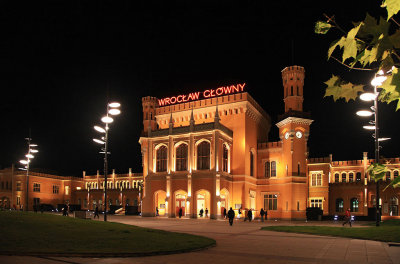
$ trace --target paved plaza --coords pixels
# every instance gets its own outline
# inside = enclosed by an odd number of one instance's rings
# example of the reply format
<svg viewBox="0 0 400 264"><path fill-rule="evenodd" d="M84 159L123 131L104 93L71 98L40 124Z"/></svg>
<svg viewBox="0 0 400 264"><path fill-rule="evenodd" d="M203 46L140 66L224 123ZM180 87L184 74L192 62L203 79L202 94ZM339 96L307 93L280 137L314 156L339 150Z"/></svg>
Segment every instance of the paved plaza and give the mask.
<svg viewBox="0 0 400 264"><path fill-rule="evenodd" d="M94 263L98 264L109 263L115 264L120 263L189 263L193 264L230 263L327 263L400 263L400 247L389 247L387 243L355 239L309 235L264 231L260 230L261 226L270 225L340 225L340 223L326 222L314 222L310 223L300 222L270 221L264 222L254 221L250 223L239 220L235 221L233 226L229 226L228 222L224 220L192 219L144 218L132 216L110 216L110 221L177 232L181 232L211 237L217 241L217 245L209 249L188 253L170 255L133 258L60 258L50 257L46 258L30 257L0 256L0 263L4 264L13 263L47 263L51 264L62 263ZM356 222L353 228L357 228Z"/></svg>

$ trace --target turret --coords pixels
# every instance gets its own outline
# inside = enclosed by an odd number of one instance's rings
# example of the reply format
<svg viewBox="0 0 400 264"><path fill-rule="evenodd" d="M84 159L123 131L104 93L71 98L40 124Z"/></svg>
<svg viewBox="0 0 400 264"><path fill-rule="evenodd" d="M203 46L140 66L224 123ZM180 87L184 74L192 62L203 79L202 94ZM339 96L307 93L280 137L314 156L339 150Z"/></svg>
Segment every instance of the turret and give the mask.
<svg viewBox="0 0 400 264"><path fill-rule="evenodd" d="M155 116L156 114L157 98L155 97L148 96L142 98L143 116L143 130L146 131L150 130L153 131L157 129L157 125Z"/></svg>
<svg viewBox="0 0 400 264"><path fill-rule="evenodd" d="M282 69L282 78L284 90L285 113L291 111L298 111L303 112L303 91L305 72L304 68L300 66L290 66Z"/></svg>

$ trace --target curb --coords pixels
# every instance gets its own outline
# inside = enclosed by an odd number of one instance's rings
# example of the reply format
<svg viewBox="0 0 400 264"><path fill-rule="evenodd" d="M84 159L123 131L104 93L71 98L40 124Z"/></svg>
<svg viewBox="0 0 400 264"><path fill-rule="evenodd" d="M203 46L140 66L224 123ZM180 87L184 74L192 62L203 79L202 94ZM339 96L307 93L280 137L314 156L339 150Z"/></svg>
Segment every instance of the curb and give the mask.
<svg viewBox="0 0 400 264"><path fill-rule="evenodd" d="M94 258L121 258L140 257L153 256L166 255L186 253L194 252L208 249L216 246L216 241L210 245L194 249L187 249L167 251L149 252L125 253L56 253L48 252L50 253L32 252L28 253L20 252L1 252L0 250L0 255L17 256L43 257L71 257Z"/></svg>

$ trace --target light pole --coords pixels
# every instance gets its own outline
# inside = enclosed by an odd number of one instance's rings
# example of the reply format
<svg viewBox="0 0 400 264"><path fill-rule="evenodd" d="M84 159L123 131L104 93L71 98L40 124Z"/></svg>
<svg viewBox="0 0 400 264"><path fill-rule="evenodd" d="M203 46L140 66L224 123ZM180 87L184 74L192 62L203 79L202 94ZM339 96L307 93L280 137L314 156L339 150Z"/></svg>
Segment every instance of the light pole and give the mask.
<svg viewBox="0 0 400 264"><path fill-rule="evenodd" d="M374 88L373 93L364 93L360 95L360 99L364 101L374 101L374 106L370 107L372 111L366 110L361 110L357 112L357 115L362 116L370 116L374 115L374 120L369 122L371 124L362 127L365 129L369 130L373 130L376 132L373 134L375 146L375 163L380 163L379 145L379 141L386 140L389 138L379 138L379 127L378 118L379 114L378 109L378 101L379 93L377 89L385 81L387 77L383 75L383 71L379 71L371 82L371 84ZM381 217L380 212L380 192L379 188L380 188L379 178L376 182L376 226L379 226Z"/></svg>
<svg viewBox="0 0 400 264"><path fill-rule="evenodd" d="M21 170L25 170L26 172L26 186L25 205L25 210L28 211L29 197L28 199L29 191L29 172L31 159L35 158L33 157L35 156L31 153L36 153L39 151L33 147L35 147L39 146L36 144L32 144L31 141L32 140L29 136L28 138L24 138L27 140L28 146L28 150L26 156L25 154L26 159L20 160L19 162L24 165L26 165L22 168L18 168Z"/></svg>
<svg viewBox="0 0 400 264"><path fill-rule="evenodd" d="M107 221L107 186L108 164L108 154L110 154L108 151L108 134L110 127L109 125L113 122L113 118L109 115L119 115L121 112L119 108L120 107L120 103L114 102L107 104L107 108L106 115L101 118L101 121L105 124L104 128L100 126L94 126L94 129L99 132L104 134L104 138L103 136L100 141L100 139L93 139L94 142L104 145L104 147L100 153L104 153L104 198L103 196L104 202L104 221Z"/></svg>

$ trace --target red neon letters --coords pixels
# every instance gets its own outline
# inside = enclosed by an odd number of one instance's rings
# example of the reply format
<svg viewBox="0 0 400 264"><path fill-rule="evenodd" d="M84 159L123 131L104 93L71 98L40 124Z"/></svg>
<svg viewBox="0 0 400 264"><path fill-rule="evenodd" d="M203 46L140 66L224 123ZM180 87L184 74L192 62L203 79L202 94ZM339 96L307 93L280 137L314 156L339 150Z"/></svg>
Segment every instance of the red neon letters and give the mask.
<svg viewBox="0 0 400 264"><path fill-rule="evenodd" d="M170 105L178 103L182 103L190 101L198 100L200 98L200 94L201 94L203 98L209 98L230 94L241 92L243 92L246 83L242 83L244 84L240 84L220 87L216 89L212 89L203 91L202 93L198 92L190 93L186 95L181 95L159 99L158 98L159 106L163 106Z"/></svg>

